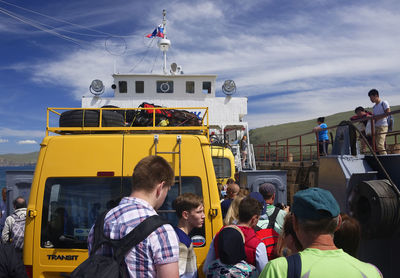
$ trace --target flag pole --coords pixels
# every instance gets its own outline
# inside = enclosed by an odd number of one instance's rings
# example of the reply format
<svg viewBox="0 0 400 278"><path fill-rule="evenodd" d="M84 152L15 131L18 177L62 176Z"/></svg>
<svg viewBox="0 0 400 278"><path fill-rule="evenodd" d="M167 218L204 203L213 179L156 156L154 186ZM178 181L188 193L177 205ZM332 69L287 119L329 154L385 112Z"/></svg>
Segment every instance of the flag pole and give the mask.
<svg viewBox="0 0 400 278"><path fill-rule="evenodd" d="M166 53L168 49L169 48L163 48L163 53L164 59L163 70L164 74L167 74L167 67L166 65L167 61L167 57ZM164 8L163 13L163 19L162 24L164 37L165 39L167 38L166 35L166 11Z"/></svg>

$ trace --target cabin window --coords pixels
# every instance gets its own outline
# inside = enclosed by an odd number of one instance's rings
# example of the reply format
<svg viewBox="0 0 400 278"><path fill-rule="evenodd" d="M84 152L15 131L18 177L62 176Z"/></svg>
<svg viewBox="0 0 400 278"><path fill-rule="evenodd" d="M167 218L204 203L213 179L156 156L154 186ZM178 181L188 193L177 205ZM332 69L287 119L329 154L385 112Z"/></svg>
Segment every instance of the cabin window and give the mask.
<svg viewBox="0 0 400 278"><path fill-rule="evenodd" d="M194 81L187 81L186 84L186 93L188 93L193 94L195 91L195 85Z"/></svg>
<svg viewBox="0 0 400 278"><path fill-rule="evenodd" d="M210 81L207 81L203 82L203 85L202 90L204 94L211 94L211 83Z"/></svg>
<svg viewBox="0 0 400 278"><path fill-rule="evenodd" d="M173 93L173 81L157 81L157 93Z"/></svg>
<svg viewBox="0 0 400 278"><path fill-rule="evenodd" d="M120 81L118 82L119 88L119 93L127 93L127 81Z"/></svg>
<svg viewBox="0 0 400 278"><path fill-rule="evenodd" d="M136 81L135 83L135 87L136 93L144 93L144 81Z"/></svg>
<svg viewBox="0 0 400 278"><path fill-rule="evenodd" d="M229 159L228 158L220 157L213 156L212 159L217 180L218 179L229 178L232 176L231 169L231 163Z"/></svg>

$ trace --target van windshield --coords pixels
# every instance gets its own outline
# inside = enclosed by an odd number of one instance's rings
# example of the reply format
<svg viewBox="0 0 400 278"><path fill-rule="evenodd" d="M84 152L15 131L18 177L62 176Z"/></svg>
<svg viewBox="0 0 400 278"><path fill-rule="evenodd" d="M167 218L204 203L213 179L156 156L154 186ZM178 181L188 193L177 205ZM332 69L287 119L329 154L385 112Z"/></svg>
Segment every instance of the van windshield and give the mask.
<svg viewBox="0 0 400 278"><path fill-rule="evenodd" d="M131 192L131 177L63 177L61 178L48 178L46 182L44 195L42 215L42 221L41 248L68 248L87 249L87 237L92 226L95 222L98 215L118 205L121 198L125 196L129 196ZM177 219L174 210L172 210L172 202L178 195L178 186L176 183L170 190L162 208L161 207L159 213L173 225L177 223ZM197 177L182 177L182 193L191 192L202 196L201 179ZM203 228L200 234L204 234Z"/></svg>
<svg viewBox="0 0 400 278"><path fill-rule="evenodd" d="M212 157L213 165L214 165L215 173L217 179L224 178L230 178L231 176L231 163L229 159L228 158L220 157Z"/></svg>

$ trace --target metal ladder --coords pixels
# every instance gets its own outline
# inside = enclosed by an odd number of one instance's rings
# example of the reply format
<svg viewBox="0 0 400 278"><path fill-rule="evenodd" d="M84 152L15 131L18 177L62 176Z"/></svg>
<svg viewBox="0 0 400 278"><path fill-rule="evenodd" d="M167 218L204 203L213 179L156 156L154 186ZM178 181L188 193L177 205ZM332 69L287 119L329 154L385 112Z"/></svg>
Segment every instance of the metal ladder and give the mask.
<svg viewBox="0 0 400 278"><path fill-rule="evenodd" d="M178 192L178 196L180 195L182 191L182 187L181 164L182 159L181 156L182 156L181 151L181 145L182 139L181 135L177 135L177 143L179 147L179 150L176 152L171 151L167 152L158 151L158 148L157 148L159 140L159 135L157 134L155 135L154 136L155 154L155 155L164 154L178 154L179 160L179 179Z"/></svg>

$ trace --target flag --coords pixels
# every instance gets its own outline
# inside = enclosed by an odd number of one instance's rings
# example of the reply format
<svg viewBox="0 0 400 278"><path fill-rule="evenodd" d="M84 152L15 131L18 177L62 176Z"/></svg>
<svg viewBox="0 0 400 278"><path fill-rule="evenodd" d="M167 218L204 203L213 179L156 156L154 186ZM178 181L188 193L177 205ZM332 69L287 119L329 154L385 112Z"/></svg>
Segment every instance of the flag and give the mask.
<svg viewBox="0 0 400 278"><path fill-rule="evenodd" d="M157 33L158 28L154 29L154 31L150 34L146 35L147 38L151 38L156 36L157 34L158 36L158 31Z"/></svg>
<svg viewBox="0 0 400 278"><path fill-rule="evenodd" d="M146 35L147 38L151 38L156 37L164 38L164 28L161 24L156 28L155 28L153 32L150 34Z"/></svg>
<svg viewBox="0 0 400 278"><path fill-rule="evenodd" d="M165 38L164 37L164 32L163 34L164 30L164 27L163 29L162 25L159 25L157 29L158 30L157 33L157 37Z"/></svg>

